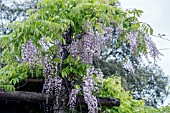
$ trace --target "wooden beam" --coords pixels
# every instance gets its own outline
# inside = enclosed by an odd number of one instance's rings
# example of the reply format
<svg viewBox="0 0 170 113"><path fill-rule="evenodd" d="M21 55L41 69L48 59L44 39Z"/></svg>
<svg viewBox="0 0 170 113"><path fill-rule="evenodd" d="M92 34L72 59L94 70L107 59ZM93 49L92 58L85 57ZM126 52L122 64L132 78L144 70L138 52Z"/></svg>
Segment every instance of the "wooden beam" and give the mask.
<svg viewBox="0 0 170 113"><path fill-rule="evenodd" d="M45 94L33 92L17 91L13 91L15 92L0 92L0 99L7 100L25 101L37 102L41 102L46 100L46 98ZM98 100L99 104L103 106L120 106L120 99L114 98L103 97L99 97ZM79 96L78 98L78 102L81 104L85 104L85 102L82 96ZM51 96L49 99L49 101L53 101L53 97Z"/></svg>
<svg viewBox="0 0 170 113"><path fill-rule="evenodd" d="M15 91L13 92L0 92L0 99L9 100L23 101L27 101L38 102L45 101L46 97L44 94L40 93L32 92L19 91Z"/></svg>
<svg viewBox="0 0 170 113"><path fill-rule="evenodd" d="M43 83L44 81L44 79L26 79L25 82L29 82L32 83L30 82L37 83Z"/></svg>

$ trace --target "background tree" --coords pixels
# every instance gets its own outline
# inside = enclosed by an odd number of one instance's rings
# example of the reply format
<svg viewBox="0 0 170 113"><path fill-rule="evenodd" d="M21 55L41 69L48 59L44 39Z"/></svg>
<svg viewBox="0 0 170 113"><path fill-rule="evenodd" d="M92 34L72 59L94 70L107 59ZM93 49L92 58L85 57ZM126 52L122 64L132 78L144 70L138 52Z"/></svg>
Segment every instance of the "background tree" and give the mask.
<svg viewBox="0 0 170 113"><path fill-rule="evenodd" d="M155 65L149 65L147 66L142 63L143 64L139 64L135 67L135 74L133 75L131 74L123 68L122 68L123 66L121 62L117 62L116 60L111 60L105 61L104 60L99 62L99 66L106 77L108 77L111 75L116 75L121 77L122 83L122 87L126 89L124 90L130 90L132 94L133 98L137 99L138 100L145 98L145 104L151 106L156 107L162 104L166 98L168 96L169 92L167 88L168 86L169 80L168 76L165 76L165 75L159 66Z"/></svg>
<svg viewBox="0 0 170 113"><path fill-rule="evenodd" d="M11 23L17 21L25 21L28 17L29 16L27 12L25 12L29 9L35 9L36 7L36 3L37 5L38 0L25 0L23 3L23 1L7 0L0 0L0 37L4 36L2 35L7 35L11 33L12 32L12 28L8 25ZM3 61L0 61L0 68L4 66L5 64L4 65ZM1 44L0 47L0 56L1 58L2 51Z"/></svg>
<svg viewBox="0 0 170 113"><path fill-rule="evenodd" d="M1 11L0 20L1 21L0 28L0 36L2 35L6 35L12 32L12 30L8 25L8 24L13 22L16 21L23 21L27 19L28 17L28 13L25 12L29 9L35 9L36 7L36 3L37 5L38 0L26 0L23 2L12 0L0 0L0 13Z"/></svg>

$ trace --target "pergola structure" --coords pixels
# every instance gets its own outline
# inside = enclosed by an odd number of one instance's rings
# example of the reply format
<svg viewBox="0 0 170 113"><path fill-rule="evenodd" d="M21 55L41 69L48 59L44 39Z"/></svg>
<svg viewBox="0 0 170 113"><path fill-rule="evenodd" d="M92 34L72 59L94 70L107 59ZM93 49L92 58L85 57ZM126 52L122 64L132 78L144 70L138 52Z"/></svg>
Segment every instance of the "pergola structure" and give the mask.
<svg viewBox="0 0 170 113"><path fill-rule="evenodd" d="M40 92L41 91L35 92L34 92L28 89L28 88L30 85L31 84L38 84L40 86L39 91L42 86L44 81L43 79L28 79L24 82L28 83L22 87L21 87L16 91L12 92L0 91L0 101L4 101L6 102L3 105L3 102L1 103L2 107L4 105L4 106L8 106L8 104L11 104L11 100L14 105L15 103L13 102L18 102L31 104L40 103L42 106L43 102L44 104L46 100L46 95ZM117 107L121 106L120 105L120 99L116 98L102 97L98 97L98 102L100 106ZM77 99L77 105L86 105L85 101L84 100L83 96L78 96ZM52 95L49 99L50 103L52 103L54 99L54 98ZM49 111L49 113L52 113L52 111ZM23 90L26 89L25 91L20 91ZM47 108L45 107L43 108L41 109L43 109ZM0 109L0 111L1 113L2 111ZM2 112L4 113L6 113L7 112ZM52 107L51 105L50 107Z"/></svg>

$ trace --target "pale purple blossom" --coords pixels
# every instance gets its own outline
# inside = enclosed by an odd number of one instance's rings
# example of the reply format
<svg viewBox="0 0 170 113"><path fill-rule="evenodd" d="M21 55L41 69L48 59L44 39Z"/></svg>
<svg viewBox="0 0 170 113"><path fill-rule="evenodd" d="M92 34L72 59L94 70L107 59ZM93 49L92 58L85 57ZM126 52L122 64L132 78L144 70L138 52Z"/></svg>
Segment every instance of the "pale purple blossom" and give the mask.
<svg viewBox="0 0 170 113"><path fill-rule="evenodd" d="M37 64L35 63L41 64L41 60L37 60L41 58L41 56L40 52L39 52L37 47L33 44L31 40L27 40L29 41L27 43L22 45L22 48L21 53L22 51L21 55L23 63L24 62L29 62L31 64Z"/></svg>
<svg viewBox="0 0 170 113"><path fill-rule="evenodd" d="M77 100L77 95L80 90L78 89L72 89L70 94L69 97L69 105L70 111L74 111L75 109L76 104Z"/></svg>
<svg viewBox="0 0 170 113"><path fill-rule="evenodd" d="M158 60L159 58L159 56L162 55L159 51L157 47L156 48L156 44L152 41L150 36L147 34L145 37L145 42L147 53L146 52L145 56L148 57L147 55L149 54L151 58L152 57L154 60L155 62L157 58Z"/></svg>
<svg viewBox="0 0 170 113"><path fill-rule="evenodd" d="M130 32L127 37L129 39L130 47L130 48L133 53L137 51L138 43L138 32Z"/></svg>
<svg viewBox="0 0 170 113"><path fill-rule="evenodd" d="M116 27L115 32L116 36L118 36L122 34L123 33L123 29L122 25L118 25L120 26Z"/></svg>
<svg viewBox="0 0 170 113"><path fill-rule="evenodd" d="M45 81L43 88L43 93L47 94L46 95L46 104L48 104L48 98L53 95L55 96L59 96L61 89L62 82L62 78L61 78L58 76L54 77L50 75L49 75L47 79Z"/></svg>
<svg viewBox="0 0 170 113"><path fill-rule="evenodd" d="M83 89L84 99L88 106L88 111L89 109L88 113L97 113L98 111L98 103L97 99L93 94L92 96L93 91L97 91L99 86L98 82L99 83L103 83L103 74L100 69L96 69L93 67L92 67L86 70L86 76L83 77L83 81L84 81L83 85ZM94 77L95 76L97 77Z"/></svg>
<svg viewBox="0 0 170 113"><path fill-rule="evenodd" d="M72 44L67 47L69 51L73 56L73 57L77 58L79 56L84 63L88 64L92 64L93 62L94 57L99 57L101 53L101 50L106 48L106 45L109 43L111 43L111 39L114 37L112 35L113 29L109 27L106 27L102 26L103 31L104 29L104 34L102 34L97 31L94 32L91 27L91 24L88 23L89 30L87 30L85 34L82 36L80 40L73 41Z"/></svg>
<svg viewBox="0 0 170 113"><path fill-rule="evenodd" d="M124 63L123 67L127 70L129 70L127 71L131 74L134 74L135 73L135 69L134 69L131 61L129 60L128 60Z"/></svg>

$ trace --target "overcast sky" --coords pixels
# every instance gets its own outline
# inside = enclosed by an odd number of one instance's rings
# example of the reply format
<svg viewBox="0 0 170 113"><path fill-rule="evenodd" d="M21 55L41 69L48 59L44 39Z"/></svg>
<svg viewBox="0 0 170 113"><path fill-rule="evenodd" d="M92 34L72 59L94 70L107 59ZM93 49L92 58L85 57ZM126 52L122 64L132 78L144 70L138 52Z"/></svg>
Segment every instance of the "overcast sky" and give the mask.
<svg viewBox="0 0 170 113"><path fill-rule="evenodd" d="M122 8L124 9L128 8L132 8L141 9L139 10L145 11L144 12L140 20L144 22L145 22L149 23L154 30L154 34L156 35L160 33L161 34L165 34L167 35L163 38L166 38L170 40L170 0L120 0ZM158 61L158 65L162 68L166 75L170 75L170 49L166 50L159 51L165 56L160 56L161 60ZM170 41L164 40L157 37L152 37L152 38L155 42L158 48L161 49L166 48L170 48ZM170 95L165 102L164 104L170 103Z"/></svg>

